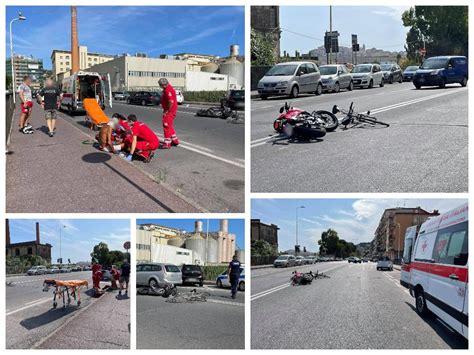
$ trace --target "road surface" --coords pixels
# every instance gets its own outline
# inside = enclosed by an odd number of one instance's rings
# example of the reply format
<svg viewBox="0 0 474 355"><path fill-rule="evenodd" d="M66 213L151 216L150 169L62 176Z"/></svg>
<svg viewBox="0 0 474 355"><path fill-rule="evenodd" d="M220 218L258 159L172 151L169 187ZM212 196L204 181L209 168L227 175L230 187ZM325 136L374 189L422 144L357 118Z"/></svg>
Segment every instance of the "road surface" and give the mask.
<svg viewBox="0 0 474 355"><path fill-rule="evenodd" d="M320 96L308 95L292 100L285 98L270 98L265 101L257 99L251 101L251 192L466 192L468 188L468 89L455 84L444 89L432 88L415 89L412 83L396 83L382 88L364 89L324 94ZM331 110L334 104L346 109L354 102L356 112L365 112L369 109L380 120L390 124L390 128L372 128L368 127L343 130L339 128L334 132L329 132L320 142L292 142L276 137L271 125L285 101L289 101L292 105L309 111L318 110Z"/></svg>
<svg viewBox="0 0 474 355"><path fill-rule="evenodd" d="M414 300L409 294L407 289L399 285L400 272L395 270L390 272L376 271L376 263L350 264L346 261L338 262L320 263L297 268L277 269L261 269L252 271L251 320L251 345L253 349L436 349L467 348L467 341L449 329L436 319L425 320L418 315L414 307ZM318 270L326 273L331 278L314 280L312 284L301 286L290 286L291 272L295 269L301 271Z"/></svg>

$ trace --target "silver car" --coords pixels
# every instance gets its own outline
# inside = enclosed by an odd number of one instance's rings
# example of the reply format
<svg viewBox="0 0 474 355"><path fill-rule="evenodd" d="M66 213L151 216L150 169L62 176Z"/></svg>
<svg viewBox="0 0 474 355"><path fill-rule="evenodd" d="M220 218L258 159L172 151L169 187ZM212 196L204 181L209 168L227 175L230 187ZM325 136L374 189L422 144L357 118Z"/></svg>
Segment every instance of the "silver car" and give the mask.
<svg viewBox="0 0 474 355"><path fill-rule="evenodd" d="M288 95L292 98L296 98L300 93L315 93L316 95L320 95L323 89L320 72L317 65L311 62L289 62L285 63L280 63L272 67L258 83L258 92L261 99L266 99L270 96L279 95Z"/></svg>
<svg viewBox="0 0 474 355"><path fill-rule="evenodd" d="M148 263L137 265L136 270L136 282L137 286L144 286L157 287L161 283L182 284L182 273L178 266L173 264L159 263Z"/></svg>
<svg viewBox="0 0 474 355"><path fill-rule="evenodd" d="M324 91L329 91L338 92L342 89L346 89L352 92L353 86L352 76L349 71L345 65L324 65L319 67Z"/></svg>
<svg viewBox="0 0 474 355"><path fill-rule="evenodd" d="M274 260L273 264L275 268L280 267L290 267L296 265L295 256L291 255L280 255L279 257Z"/></svg>
<svg viewBox="0 0 474 355"><path fill-rule="evenodd" d="M385 83L384 77L380 65L376 64L360 64L354 66L351 73L354 87L364 87L371 88L376 85L383 87Z"/></svg>

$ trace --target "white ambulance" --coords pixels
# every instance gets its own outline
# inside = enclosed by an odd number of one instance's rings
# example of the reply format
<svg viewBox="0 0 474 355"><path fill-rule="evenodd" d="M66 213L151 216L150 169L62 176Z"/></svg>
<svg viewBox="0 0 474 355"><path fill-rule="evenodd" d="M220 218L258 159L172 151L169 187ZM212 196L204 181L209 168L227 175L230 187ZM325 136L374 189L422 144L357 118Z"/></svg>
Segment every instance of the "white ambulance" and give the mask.
<svg viewBox="0 0 474 355"><path fill-rule="evenodd" d="M406 228L404 243L404 250L401 268L400 283L403 287L409 288L410 279L411 271L411 258L417 235L417 225Z"/></svg>
<svg viewBox="0 0 474 355"><path fill-rule="evenodd" d="M410 294L415 297L416 309L419 314L423 316L433 313L445 323L467 339L468 335L468 205L465 204L444 214L428 220L421 226L414 248L410 265L410 277L409 284Z"/></svg>

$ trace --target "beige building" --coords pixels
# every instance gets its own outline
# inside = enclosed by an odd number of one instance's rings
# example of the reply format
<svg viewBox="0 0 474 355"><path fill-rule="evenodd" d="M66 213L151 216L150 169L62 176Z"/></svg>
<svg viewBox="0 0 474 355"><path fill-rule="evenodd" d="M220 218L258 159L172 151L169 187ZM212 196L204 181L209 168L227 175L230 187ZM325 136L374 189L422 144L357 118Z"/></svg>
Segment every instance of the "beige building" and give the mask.
<svg viewBox="0 0 474 355"><path fill-rule="evenodd" d="M52 67L52 73L54 78L58 81L62 78L68 77L72 66L71 57L71 53L70 51L54 49L51 55ZM83 70L87 69L95 65L103 63L111 60L115 57L112 55L103 54L88 52L87 46L79 46L79 61L80 69ZM58 75L63 74L60 76Z"/></svg>
<svg viewBox="0 0 474 355"><path fill-rule="evenodd" d="M136 231L136 259L140 261L151 261L151 246L156 244L161 245L167 245L169 239L175 238L182 234L182 231L164 226L153 224L145 224L141 225L138 225Z"/></svg>
<svg viewBox="0 0 474 355"><path fill-rule="evenodd" d="M44 244L40 243L40 226L38 222L36 222L36 240L16 243L11 243L9 221L10 220L6 219L6 256L9 257L36 256L40 256L45 260L47 264L51 264L51 251L52 245L48 243Z"/></svg>

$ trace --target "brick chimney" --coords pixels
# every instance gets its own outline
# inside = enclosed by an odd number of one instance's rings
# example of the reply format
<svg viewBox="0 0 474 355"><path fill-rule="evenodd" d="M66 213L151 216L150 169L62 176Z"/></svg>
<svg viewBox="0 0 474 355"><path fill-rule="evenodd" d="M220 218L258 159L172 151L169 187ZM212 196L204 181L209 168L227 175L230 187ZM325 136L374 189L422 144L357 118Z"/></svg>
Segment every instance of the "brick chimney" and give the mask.
<svg viewBox="0 0 474 355"><path fill-rule="evenodd" d="M39 222L36 222L36 243L39 244L40 244L40 233Z"/></svg>
<svg viewBox="0 0 474 355"><path fill-rule="evenodd" d="M9 220L10 219L6 219L6 246L9 246L11 244L10 237Z"/></svg>
<svg viewBox="0 0 474 355"><path fill-rule="evenodd" d="M71 65L70 75L71 74L77 73L80 69L79 47L78 40L78 36L77 15L77 11L76 6L71 6Z"/></svg>

